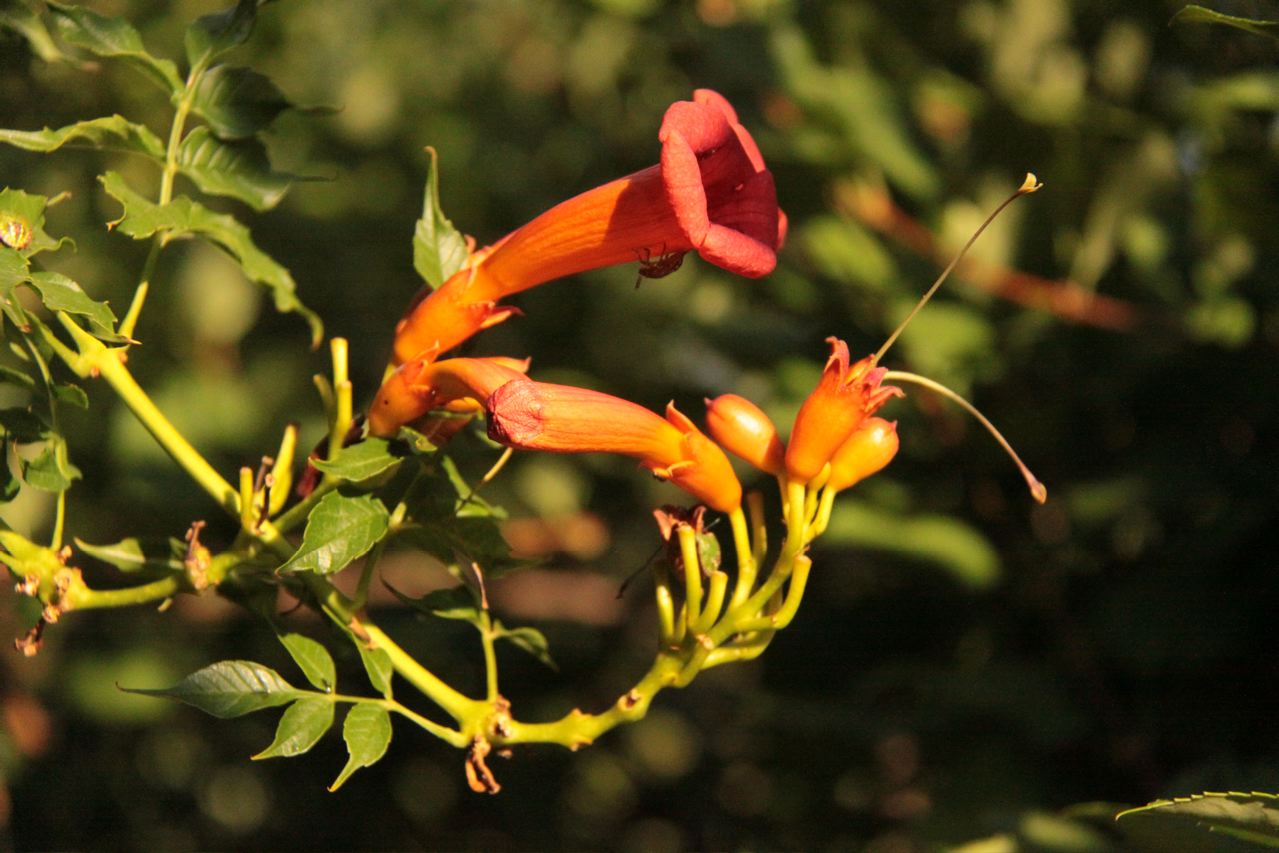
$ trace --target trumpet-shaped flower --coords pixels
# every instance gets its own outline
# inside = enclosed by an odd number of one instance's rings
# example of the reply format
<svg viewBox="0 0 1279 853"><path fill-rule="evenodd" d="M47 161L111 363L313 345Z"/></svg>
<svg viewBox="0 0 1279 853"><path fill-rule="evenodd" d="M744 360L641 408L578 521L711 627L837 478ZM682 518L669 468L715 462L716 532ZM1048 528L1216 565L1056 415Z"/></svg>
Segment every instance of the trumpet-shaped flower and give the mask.
<svg viewBox="0 0 1279 853"><path fill-rule="evenodd" d="M772 272L785 231L785 219L778 208L773 180L750 134L738 123L736 113L724 98L711 90L699 89L691 101L678 101L668 108L659 132L662 149L660 163L562 202L494 244L410 310L397 328L393 359L399 364L421 356L433 359L482 329L507 319L516 309L497 305L497 300L550 280L601 267L637 261L657 270L666 266L652 260L692 251L724 269L752 278Z"/></svg>
<svg viewBox="0 0 1279 853"><path fill-rule="evenodd" d="M500 443L520 449L556 452L609 452L633 457L660 479L668 480L718 511L731 511L741 505L742 489L724 452L671 404L667 408L665 418L631 402L594 390L523 380L503 384L486 400L489 436Z"/></svg>
<svg viewBox="0 0 1279 853"><path fill-rule="evenodd" d="M780 475L784 468L785 449L771 420L758 406L743 397L733 394L725 394L707 402L707 426L712 437L727 450L757 468L775 476Z"/></svg>
<svg viewBox="0 0 1279 853"><path fill-rule="evenodd" d="M848 488L883 469L896 455L899 445L896 423L876 417L868 417L837 449L830 461L831 471L825 486L837 492Z"/></svg>
<svg viewBox="0 0 1279 853"><path fill-rule="evenodd" d="M880 387L886 369L877 366L872 355L850 365L848 348L844 342L833 337L826 339L833 349L816 388L806 399L798 412L785 457L787 475L795 482L806 483L813 479L832 458L836 451L869 416L873 414L891 397L903 395L900 389L893 386Z"/></svg>
<svg viewBox="0 0 1279 853"><path fill-rule="evenodd" d="M529 361L502 357L486 358L455 358L433 363L423 359L417 359L404 363L387 378L379 390L368 414L370 435L385 437L394 436L402 425L414 424L433 410L451 411L455 416L441 422L427 435L440 443L451 437L456 430L466 423L465 414L483 412L482 401L500 386L515 379L523 379Z"/></svg>

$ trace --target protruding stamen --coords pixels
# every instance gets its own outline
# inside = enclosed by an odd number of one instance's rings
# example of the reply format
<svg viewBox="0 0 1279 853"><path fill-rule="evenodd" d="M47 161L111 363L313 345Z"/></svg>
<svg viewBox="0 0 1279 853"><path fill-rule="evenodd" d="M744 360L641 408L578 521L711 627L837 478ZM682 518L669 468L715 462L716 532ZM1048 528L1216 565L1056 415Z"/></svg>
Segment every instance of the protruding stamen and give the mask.
<svg viewBox="0 0 1279 853"><path fill-rule="evenodd" d="M889 381L912 383L936 392L959 405L979 421L992 435L1009 455L1020 471L1028 486L1032 496L1038 503L1043 504L1047 497L1046 487L1036 478L996 427L972 404L957 393L935 381L913 373L901 371L888 371L884 378Z"/></svg>
<svg viewBox="0 0 1279 853"><path fill-rule="evenodd" d="M874 363L878 363L904 330L942 285L979 237L1007 206L1023 195L1035 192L1043 186L1033 173L1027 173L1022 185L993 211L974 232L965 244L922 297L874 355Z"/></svg>

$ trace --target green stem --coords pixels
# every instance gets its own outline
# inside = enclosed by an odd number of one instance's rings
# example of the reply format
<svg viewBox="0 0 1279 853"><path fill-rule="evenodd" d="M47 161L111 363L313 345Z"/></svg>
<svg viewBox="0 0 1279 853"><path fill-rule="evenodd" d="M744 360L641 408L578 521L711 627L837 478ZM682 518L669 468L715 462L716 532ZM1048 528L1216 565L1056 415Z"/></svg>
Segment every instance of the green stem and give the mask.
<svg viewBox="0 0 1279 853"><path fill-rule="evenodd" d="M498 680L498 673L495 649L495 634L490 612L486 609L481 611L482 618L479 626L484 657L486 678L486 697L489 704L495 703L499 699Z"/></svg>
<svg viewBox="0 0 1279 853"><path fill-rule="evenodd" d="M149 583L133 587L109 590L94 590L82 585L73 586L67 593L66 599L67 610L81 610L110 608L132 606L167 599L187 588L184 579L178 575L172 575Z"/></svg>

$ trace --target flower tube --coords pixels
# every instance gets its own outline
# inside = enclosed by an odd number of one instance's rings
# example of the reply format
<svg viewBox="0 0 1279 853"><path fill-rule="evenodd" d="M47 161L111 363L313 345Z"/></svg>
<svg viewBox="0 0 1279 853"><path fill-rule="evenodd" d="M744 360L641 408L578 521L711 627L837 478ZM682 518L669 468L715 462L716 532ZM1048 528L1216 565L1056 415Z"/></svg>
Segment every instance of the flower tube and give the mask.
<svg viewBox="0 0 1279 853"><path fill-rule="evenodd" d="M785 458L786 471L791 480L798 483L809 483L832 458L836 451L869 416L873 414L891 397L904 396L899 388L892 386L880 387L886 370L877 366L872 355L850 365L848 348L844 342L833 337L826 339L833 349L817 386L803 403L797 415Z"/></svg>
<svg viewBox="0 0 1279 853"><path fill-rule="evenodd" d="M633 457L660 479L668 480L716 510L727 512L740 507L743 491L724 452L670 403L665 418L631 402L596 391L523 379L503 384L486 401L489 436L497 442L519 449L566 453L575 452L611 452Z"/></svg>
<svg viewBox="0 0 1279 853"><path fill-rule="evenodd" d="M486 358L455 358L433 363L419 358L408 362L396 369L380 388L368 413L369 431L372 436L393 437L401 426L414 423L434 410L444 409L459 414L483 412L481 402L500 386L514 379L523 379L529 361L503 357ZM456 431L443 424L431 437L446 440ZM464 424L464 417L449 418L449 423Z"/></svg>
<svg viewBox="0 0 1279 853"><path fill-rule="evenodd" d="M691 101L677 101L667 110L658 135L663 147L658 164L588 191L555 206L493 245L410 310L397 327L393 359L400 364L422 355L432 360L482 329L506 319L515 309L496 305L499 299L557 278L605 266L636 261L659 268L652 260L690 251L731 272L754 278L772 272L785 232L785 218L777 206L774 182L750 134L738 123L735 111L720 94L699 88Z"/></svg>

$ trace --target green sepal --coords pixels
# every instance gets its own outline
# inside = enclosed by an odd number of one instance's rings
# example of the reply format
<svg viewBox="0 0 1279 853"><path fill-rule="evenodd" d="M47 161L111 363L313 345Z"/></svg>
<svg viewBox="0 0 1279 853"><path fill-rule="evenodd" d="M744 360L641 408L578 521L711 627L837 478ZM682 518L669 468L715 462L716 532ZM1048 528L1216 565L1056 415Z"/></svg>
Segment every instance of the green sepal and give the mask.
<svg viewBox="0 0 1279 853"><path fill-rule="evenodd" d="M169 95L175 95L184 87L173 61L155 57L148 53L137 30L124 19L100 15L83 7L46 0L58 35L66 43L104 58L119 58L127 62Z"/></svg>
<svg viewBox="0 0 1279 853"><path fill-rule="evenodd" d="M276 206L299 176L273 171L264 146L256 139L221 141L206 127L197 127L185 136L177 151L177 164L181 173L187 176L205 193L235 198L260 211L268 210Z"/></svg>
<svg viewBox="0 0 1279 853"><path fill-rule="evenodd" d="M272 707L283 705L302 697L305 693L294 688L275 671L259 663L240 660L229 660L212 664L188 676L172 687L160 689L120 688L126 692L178 700L219 718L231 718Z"/></svg>
<svg viewBox="0 0 1279 853"><path fill-rule="evenodd" d="M310 750L331 727L335 716L334 703L328 699L315 697L305 697L297 700L285 710L279 721L274 739L270 745L252 757L252 761L276 757L291 757L303 754Z"/></svg>
<svg viewBox="0 0 1279 853"><path fill-rule="evenodd" d="M344 720L343 734L349 756L347 763L328 790L332 792L340 788L356 770L373 765L383 757L389 745L393 733L389 713L379 705L361 703L353 706Z"/></svg>
<svg viewBox="0 0 1279 853"><path fill-rule="evenodd" d="M179 196L166 205L157 205L132 190L118 173L109 172L99 177L106 192L122 204L124 210L121 218L111 225L121 232L136 239L148 238L162 232L167 240L201 236L222 249L236 261L249 279L268 288L271 292L277 311L299 313L311 326L313 346L322 339L323 329L319 318L299 301L296 295L296 285L289 271L260 249L252 240L249 229L230 215L215 213L187 197Z"/></svg>
<svg viewBox="0 0 1279 853"><path fill-rule="evenodd" d="M277 573L314 572L322 576L327 576L342 570L352 561L369 551L387 532L389 525L389 514L385 506L372 495L348 496L335 491L323 497L309 515L301 546L290 559L277 569Z"/></svg>
<svg viewBox="0 0 1279 853"><path fill-rule="evenodd" d="M413 242L413 256L415 269L424 281L433 288L439 286L465 265L470 253L465 238L444 215L439 203L438 182L438 157L434 148L427 147L430 163L426 185L423 214L416 224Z"/></svg>
<svg viewBox="0 0 1279 853"><path fill-rule="evenodd" d="M143 154L159 162L163 161L165 154L164 143L146 126L132 122L119 115L114 115L82 121L56 129L46 127L38 131L27 131L0 129L0 141L25 150L43 152L51 152L72 141L83 140L96 147L106 149L120 148L124 150Z"/></svg>

